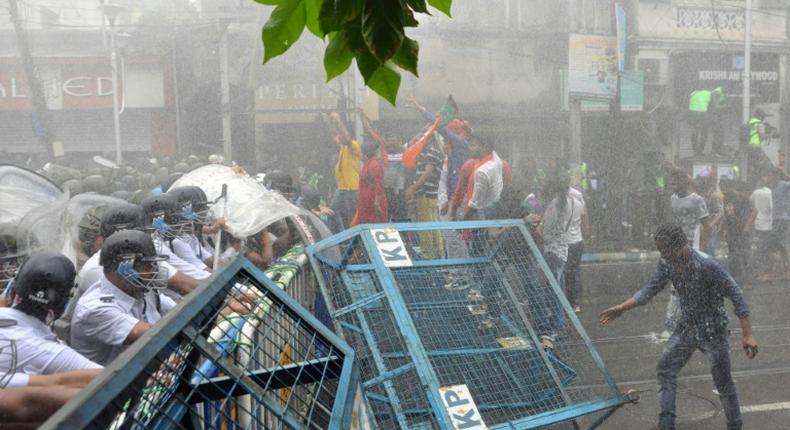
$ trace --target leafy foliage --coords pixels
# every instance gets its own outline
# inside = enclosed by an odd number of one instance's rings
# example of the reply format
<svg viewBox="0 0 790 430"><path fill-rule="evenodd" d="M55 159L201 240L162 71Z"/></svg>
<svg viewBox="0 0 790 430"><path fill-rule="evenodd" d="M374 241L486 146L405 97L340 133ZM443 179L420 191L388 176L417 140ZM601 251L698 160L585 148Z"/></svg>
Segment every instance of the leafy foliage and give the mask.
<svg viewBox="0 0 790 430"><path fill-rule="evenodd" d="M255 0L260 4L276 6L261 32L264 48L264 63L286 52L300 37L305 27L314 35L328 41L323 60L328 82L348 69L354 59L367 86L394 105L401 81L400 68L418 76L419 43L405 35L404 27L417 27L416 13L430 14L428 5L447 15L451 15L452 0Z"/></svg>

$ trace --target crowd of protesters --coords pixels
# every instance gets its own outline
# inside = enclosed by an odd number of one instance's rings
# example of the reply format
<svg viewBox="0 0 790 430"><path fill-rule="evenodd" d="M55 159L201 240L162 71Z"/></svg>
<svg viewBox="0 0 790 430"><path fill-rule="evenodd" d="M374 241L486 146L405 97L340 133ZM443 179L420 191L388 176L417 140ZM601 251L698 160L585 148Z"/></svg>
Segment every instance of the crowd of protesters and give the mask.
<svg viewBox="0 0 790 430"><path fill-rule="evenodd" d="M47 253L29 255L21 268L4 263L19 257L14 249L15 233L2 231L1 249L6 289L0 318L16 321L15 327L0 327L0 340L15 340L23 356L13 380L15 386L33 387L50 382L36 379L37 375L52 375L65 394L75 385L84 384L100 369L138 338L213 271L214 247L221 247L223 262L240 253L264 269L299 240L294 224L285 218L246 238L224 234L222 243L213 243L207 238L225 225L222 218L209 219L206 195L197 187L172 187L181 176L206 164L229 164L220 155L205 158L190 156L182 160L141 158L119 167L102 158L86 165L84 161L56 160L36 166L36 160L19 158L15 163L38 170L71 195L90 193L110 195L129 202L94 213L93 234L84 234L84 254L76 267L62 255ZM514 181L510 164L497 151L497 139L476 133L473 125L462 119L452 98L436 113L412 99L411 104L425 125L410 136L383 136L361 112L365 142L356 141L339 112L326 115L325 122L336 150L333 193L326 194L315 178L274 169L259 175L234 166L237 174L253 174L264 186L318 216L333 233L361 224L523 218L550 270L575 312L582 312L582 256L591 231L586 192L590 187L586 163L572 170L557 160L541 169L533 162L518 177L530 180ZM734 278L748 286L750 280L790 279L790 263L787 247L790 231L790 182L781 170L767 165L752 183L730 179L718 179L710 172L694 179L672 164L662 163L672 196L654 208L666 208L692 248L717 257L726 242L728 267ZM446 257L452 240L437 230L419 231L419 251L426 260ZM680 301L673 287L667 310L665 338L677 329ZM473 254L476 238L464 236ZM245 297L242 293L235 304L244 309ZM160 266L166 267L166 279L157 274ZM31 341L45 346L25 349Z"/></svg>

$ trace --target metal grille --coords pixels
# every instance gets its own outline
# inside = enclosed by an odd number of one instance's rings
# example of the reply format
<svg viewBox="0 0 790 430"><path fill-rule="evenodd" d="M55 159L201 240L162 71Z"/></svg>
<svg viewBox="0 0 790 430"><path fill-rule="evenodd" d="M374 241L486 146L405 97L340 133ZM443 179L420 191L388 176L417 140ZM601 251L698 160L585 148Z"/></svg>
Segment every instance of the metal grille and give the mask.
<svg viewBox="0 0 790 430"><path fill-rule="evenodd" d="M449 387L465 385L478 409L475 416L489 427L514 425L518 428L532 428L618 407L625 402L521 220L461 223L431 223L357 227L308 248L308 255L320 280L336 329L356 352L367 405L379 428L452 428L472 418L459 418L445 397ZM421 252L421 241L429 233L444 237L444 256L425 259Z"/></svg>
<svg viewBox="0 0 790 430"><path fill-rule="evenodd" d="M351 417L351 404L356 386L353 351L260 271L243 258L239 258L189 295L172 311L111 364L91 385L44 424L43 428L85 428L108 429L189 428L221 429L238 427L248 429L292 428L301 429L347 428Z"/></svg>
<svg viewBox="0 0 790 430"><path fill-rule="evenodd" d="M0 389L5 388L11 381L17 370L17 358L16 345L13 340L2 339L0 342L0 363L3 363L0 366Z"/></svg>

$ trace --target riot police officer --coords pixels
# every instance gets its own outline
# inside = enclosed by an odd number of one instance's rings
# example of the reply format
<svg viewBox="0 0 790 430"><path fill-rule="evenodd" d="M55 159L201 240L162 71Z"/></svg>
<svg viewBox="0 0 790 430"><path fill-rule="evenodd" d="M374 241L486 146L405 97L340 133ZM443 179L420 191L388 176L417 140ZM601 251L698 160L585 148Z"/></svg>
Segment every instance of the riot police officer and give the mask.
<svg viewBox="0 0 790 430"><path fill-rule="evenodd" d="M79 369L97 368L101 366L58 341L49 327L63 312L76 275L74 266L69 259L58 253L42 252L31 255L20 268L14 280L13 290L10 294L11 307L0 308L0 319L13 321L0 329L0 340L14 343L16 347L16 372L32 374L49 374ZM6 369L11 367L8 361L14 358L3 353L0 357L0 367Z"/></svg>
<svg viewBox="0 0 790 430"><path fill-rule="evenodd" d="M159 255L150 236L143 232L135 230L122 230L105 239L101 252L100 261L103 271L100 281L89 288L77 303L71 323L71 345L78 351L97 362L105 365L109 363L129 345L140 337L168 311L175 306L175 301L160 293L166 288L166 276L159 268L159 263L167 258Z"/></svg>

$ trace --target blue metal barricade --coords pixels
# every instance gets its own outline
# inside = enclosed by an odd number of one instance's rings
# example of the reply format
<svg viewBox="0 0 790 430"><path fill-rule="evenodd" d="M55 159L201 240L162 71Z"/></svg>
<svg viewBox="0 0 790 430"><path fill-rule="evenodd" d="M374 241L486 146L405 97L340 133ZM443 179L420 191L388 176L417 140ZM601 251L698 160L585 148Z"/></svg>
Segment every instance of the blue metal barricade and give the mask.
<svg viewBox="0 0 790 430"><path fill-rule="evenodd" d="M243 258L238 258L189 295L139 340L132 345L83 391L48 420L41 428L54 429L245 428L344 429L350 427L351 409L357 384L354 351L263 273ZM243 346L246 356L234 356L239 345Z"/></svg>
<svg viewBox="0 0 790 430"><path fill-rule="evenodd" d="M621 394L521 220L505 220L453 223L419 223L357 226L306 249L319 280L334 327L356 352L365 400L374 425L379 429L479 428L528 429L568 420L593 419L592 429L629 399Z"/></svg>

